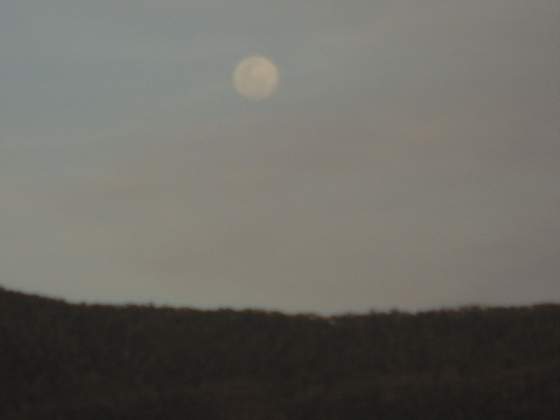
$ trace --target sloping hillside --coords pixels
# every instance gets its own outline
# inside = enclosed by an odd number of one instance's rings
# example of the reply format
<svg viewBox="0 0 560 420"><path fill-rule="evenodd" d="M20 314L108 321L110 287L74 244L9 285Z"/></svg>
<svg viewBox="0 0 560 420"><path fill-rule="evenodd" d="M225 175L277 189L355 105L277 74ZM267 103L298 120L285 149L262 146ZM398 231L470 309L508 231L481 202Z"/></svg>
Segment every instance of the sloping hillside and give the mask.
<svg viewBox="0 0 560 420"><path fill-rule="evenodd" d="M557 419L560 412L560 306L550 305L513 308L471 308L410 314L396 312L341 316L328 318L309 315L290 316L278 313L224 310L210 311L132 306L123 307L75 305L0 289L0 419L111 419L120 420L167 419L304 420L353 419L443 419Z"/></svg>

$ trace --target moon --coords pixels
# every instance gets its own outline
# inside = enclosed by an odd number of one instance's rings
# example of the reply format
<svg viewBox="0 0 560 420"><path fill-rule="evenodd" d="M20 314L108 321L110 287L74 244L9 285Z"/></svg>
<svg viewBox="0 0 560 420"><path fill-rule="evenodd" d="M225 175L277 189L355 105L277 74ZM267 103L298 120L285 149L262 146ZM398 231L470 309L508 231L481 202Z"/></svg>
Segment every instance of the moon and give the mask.
<svg viewBox="0 0 560 420"><path fill-rule="evenodd" d="M233 79L234 86L238 93L248 99L258 101L269 97L275 93L278 87L279 81L279 72L277 67L269 58L262 56L251 56L242 60L237 66L234 72Z"/></svg>

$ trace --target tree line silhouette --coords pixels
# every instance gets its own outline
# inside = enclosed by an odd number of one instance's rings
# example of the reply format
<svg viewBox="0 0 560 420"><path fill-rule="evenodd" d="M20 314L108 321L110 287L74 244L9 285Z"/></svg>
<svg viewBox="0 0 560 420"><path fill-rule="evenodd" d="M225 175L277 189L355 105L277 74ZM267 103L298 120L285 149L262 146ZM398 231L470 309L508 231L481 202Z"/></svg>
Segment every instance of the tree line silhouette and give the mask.
<svg viewBox="0 0 560 420"><path fill-rule="evenodd" d="M560 419L560 305L502 308L473 307L430 311L414 314L399 312L357 314L323 317L310 314L288 315L276 312L225 309L209 311L141 306L75 305L60 301L0 289L0 419L112 420L174 419L215 420L306 420L427 419L431 420Z"/></svg>

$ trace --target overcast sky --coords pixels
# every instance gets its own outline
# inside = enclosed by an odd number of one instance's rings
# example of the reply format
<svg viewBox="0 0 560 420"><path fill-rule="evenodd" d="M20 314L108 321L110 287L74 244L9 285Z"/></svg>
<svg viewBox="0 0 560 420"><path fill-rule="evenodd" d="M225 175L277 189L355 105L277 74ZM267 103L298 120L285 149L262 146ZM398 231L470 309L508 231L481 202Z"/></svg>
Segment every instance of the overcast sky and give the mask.
<svg viewBox="0 0 560 420"><path fill-rule="evenodd" d="M251 307L327 313L391 308L414 309L475 303L508 304L560 300L560 2L556 0L116 0L3 0L0 4L0 284L10 288L67 298L73 301L149 302L200 307ZM279 67L281 82L275 95L258 103L238 96L232 86L232 73L238 61L254 53L270 57Z"/></svg>

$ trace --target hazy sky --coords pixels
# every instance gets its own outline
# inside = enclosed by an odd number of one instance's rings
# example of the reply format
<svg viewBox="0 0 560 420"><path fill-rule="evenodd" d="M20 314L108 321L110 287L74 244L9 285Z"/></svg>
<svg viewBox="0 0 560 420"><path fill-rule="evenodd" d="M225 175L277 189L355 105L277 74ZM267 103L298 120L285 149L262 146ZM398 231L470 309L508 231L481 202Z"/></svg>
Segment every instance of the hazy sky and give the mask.
<svg viewBox="0 0 560 420"><path fill-rule="evenodd" d="M297 311L343 312L396 307L412 309L480 302L502 304L560 300L560 0L95 0L3 0L0 4L0 285L78 300L158 302L201 307L255 307ZM276 96L254 103L237 95L231 84L235 64L252 53L268 56L279 66L281 81Z"/></svg>

